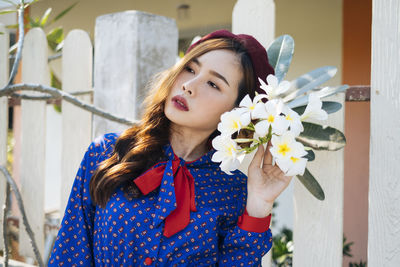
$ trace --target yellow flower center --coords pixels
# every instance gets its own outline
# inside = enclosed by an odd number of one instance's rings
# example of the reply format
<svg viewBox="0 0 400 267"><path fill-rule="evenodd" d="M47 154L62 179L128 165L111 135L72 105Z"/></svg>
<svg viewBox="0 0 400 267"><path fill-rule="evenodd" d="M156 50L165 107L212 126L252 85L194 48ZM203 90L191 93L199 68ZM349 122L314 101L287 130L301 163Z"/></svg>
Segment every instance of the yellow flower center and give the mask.
<svg viewBox="0 0 400 267"><path fill-rule="evenodd" d="M300 159L298 158L293 157L289 158L291 159L293 163L295 163Z"/></svg>
<svg viewBox="0 0 400 267"><path fill-rule="evenodd" d="M286 145L288 144L282 144L278 145L279 149L278 148L278 153L283 154L281 155L286 156L286 152L287 153L291 150L289 146Z"/></svg>
<svg viewBox="0 0 400 267"><path fill-rule="evenodd" d="M236 149L233 145L229 145L228 150L227 148L228 154L228 155L232 156L236 150Z"/></svg>
<svg viewBox="0 0 400 267"><path fill-rule="evenodd" d="M292 121L294 119L289 115L287 115L286 118L286 120Z"/></svg>
<svg viewBox="0 0 400 267"><path fill-rule="evenodd" d="M253 105L249 107L250 110L254 110L255 106Z"/></svg>
<svg viewBox="0 0 400 267"><path fill-rule="evenodd" d="M267 119L269 123L270 121L270 123L274 122L274 116L273 115L269 115Z"/></svg>
<svg viewBox="0 0 400 267"><path fill-rule="evenodd" d="M237 121L234 121L233 123L233 127L234 129L238 129L239 127L239 125Z"/></svg>

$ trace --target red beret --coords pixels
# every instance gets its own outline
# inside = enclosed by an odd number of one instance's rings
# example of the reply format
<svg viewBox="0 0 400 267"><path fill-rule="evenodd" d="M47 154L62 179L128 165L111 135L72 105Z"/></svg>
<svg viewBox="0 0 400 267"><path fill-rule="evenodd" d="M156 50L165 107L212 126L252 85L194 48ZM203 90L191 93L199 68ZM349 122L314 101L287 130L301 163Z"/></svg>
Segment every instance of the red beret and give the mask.
<svg viewBox="0 0 400 267"><path fill-rule="evenodd" d="M232 39L239 42L246 50L250 57L252 63L253 69L255 75L255 79L257 86L256 91L260 93L265 93L265 91L260 88L260 84L257 77L259 77L266 82L266 77L270 74L275 74L274 69L269 63L267 52L265 48L253 37L250 35L244 34L240 34L236 35L226 30L218 30L204 36L199 40L191 45L186 52L188 52L194 47L200 43L206 40L214 38L225 38Z"/></svg>

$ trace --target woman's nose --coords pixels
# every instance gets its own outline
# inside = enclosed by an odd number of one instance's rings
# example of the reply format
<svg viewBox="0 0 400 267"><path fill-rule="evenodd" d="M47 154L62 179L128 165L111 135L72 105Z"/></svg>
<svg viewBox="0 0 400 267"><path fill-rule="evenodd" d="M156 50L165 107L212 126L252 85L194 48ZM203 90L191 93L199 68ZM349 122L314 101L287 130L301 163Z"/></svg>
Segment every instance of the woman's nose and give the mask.
<svg viewBox="0 0 400 267"><path fill-rule="evenodd" d="M189 80L188 80L182 84L182 87L183 91L187 92L189 95L193 95L195 91L195 89L194 89L196 85L196 79L191 79Z"/></svg>
<svg viewBox="0 0 400 267"><path fill-rule="evenodd" d="M183 91L184 91L188 93L190 95L192 95L192 90L188 89L186 85L184 84L182 85Z"/></svg>

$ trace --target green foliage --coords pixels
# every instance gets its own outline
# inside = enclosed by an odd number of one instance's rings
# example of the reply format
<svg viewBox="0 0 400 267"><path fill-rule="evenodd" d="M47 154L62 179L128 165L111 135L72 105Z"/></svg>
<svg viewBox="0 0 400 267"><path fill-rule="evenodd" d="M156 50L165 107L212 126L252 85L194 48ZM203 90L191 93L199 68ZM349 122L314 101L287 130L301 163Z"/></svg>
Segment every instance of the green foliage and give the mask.
<svg viewBox="0 0 400 267"><path fill-rule="evenodd" d="M273 237L272 258L273 262L273 266L282 267L287 267L292 266L293 254L294 248L293 237L293 233L291 229L283 227L280 232ZM343 256L352 257L351 250L351 246L355 242L346 242L346 238L343 234ZM355 262L350 262L348 267L366 267L367 263L360 260L359 263Z"/></svg>
<svg viewBox="0 0 400 267"><path fill-rule="evenodd" d="M306 187L311 194L319 200L324 200L325 198L324 192L323 190L316 179L314 177L309 171L306 167L304 174L302 175L297 175L297 177L302 184Z"/></svg>
<svg viewBox="0 0 400 267"><path fill-rule="evenodd" d="M324 126L308 122L302 122L304 129L304 131L295 139L300 142L304 145L312 148L318 150L326 150L335 151L343 148L346 143L346 138L342 132L334 128L328 126Z"/></svg>
<svg viewBox="0 0 400 267"><path fill-rule="evenodd" d="M63 28L61 27L57 27L52 30L47 34L47 38L48 44L53 51L59 51L61 48L60 44L62 44L62 42L64 39Z"/></svg>
<svg viewBox="0 0 400 267"><path fill-rule="evenodd" d="M49 20L52 10L52 8L48 8L41 17L28 17L28 22L25 26L26 30L27 29L38 27L42 28L43 30L66 15L69 12L79 3L77 1L63 10L59 13L50 21ZM46 35L48 44L51 49L55 52L61 51L63 46L64 35L63 28L59 26L48 31ZM55 76L53 71L51 71L51 87L57 88L61 90L62 86L61 81ZM13 3L16 9L10 9L0 12L0 15L10 13L17 12L18 6ZM17 43L10 48L9 52L12 53L16 52ZM57 112L61 112L61 106L55 104L53 107ZM13 25L8 25L7 28L18 28L18 23ZM25 8L30 5L31 5L39 0L35 0L25 5ZM6 0L5 0L7 2L11 2Z"/></svg>
<svg viewBox="0 0 400 267"><path fill-rule="evenodd" d="M28 22L25 26L26 29L30 29L32 28L39 27L45 30L49 26L63 17L76 6L79 2L76 2L66 8L56 15L55 18L50 21L49 20L52 10L52 8L48 8L41 17L28 17ZM48 42L49 46L52 50L56 52L61 50L64 38L63 29L61 26L50 30L48 32L46 35ZM18 6L15 6L15 9L10 9L0 12L0 16L2 13L7 14L5 13L17 12ZM18 24L13 24L11 25L7 25L7 28L18 28ZM14 53L17 47L12 45L9 52ZM26 4L26 7L33 4L38 1L37 0L30 3Z"/></svg>
<svg viewBox="0 0 400 267"><path fill-rule="evenodd" d="M352 245L355 243L353 242L346 243L347 239L343 234L343 255L345 256L352 257L353 255L351 253L351 245Z"/></svg>
<svg viewBox="0 0 400 267"><path fill-rule="evenodd" d="M292 58L294 51L294 42L293 38L289 35L282 35L273 41L267 50L269 62L271 66L275 69L275 75L280 82L284 78L289 68ZM259 77L264 80L267 77Z"/></svg>
<svg viewBox="0 0 400 267"><path fill-rule="evenodd" d="M358 263L354 262L350 262L349 265L349 267L366 267L367 265L367 263L360 260L360 262Z"/></svg>
<svg viewBox="0 0 400 267"><path fill-rule="evenodd" d="M344 234L343 235L343 256L352 257L354 256L351 253L351 246L355 243L353 242L346 242L347 240ZM351 262L349 263L349 267L365 267L367 266L367 262L363 262L361 259L359 263L355 262Z"/></svg>
<svg viewBox="0 0 400 267"><path fill-rule="evenodd" d="M292 230L291 230L287 228L283 228L280 233L279 233L273 237L272 258L274 265L279 267L283 267L292 266L293 250L293 237Z"/></svg>
<svg viewBox="0 0 400 267"><path fill-rule="evenodd" d="M349 85L344 85L333 87L328 87L318 88L324 83L336 75L338 69L333 66L324 66L308 72L291 81L290 88L285 92L280 94L279 96L287 106L299 114L303 114L308 103L309 94L314 93L320 98L328 97L337 93L346 91ZM346 143L345 135L340 131L334 128L313 123L303 122L304 131L296 139L307 147L307 154L305 157L309 161L315 160L315 155L312 149L334 151L343 148ZM288 71L294 52L294 41L292 37L288 35L282 35L275 39L267 49L269 61L275 71L275 75L281 82ZM303 184L317 199L322 200L325 198L323 190L317 181L310 172L306 169L304 175L297 175L297 177ZM328 114L336 112L342 108L342 104L334 101L322 101L322 107ZM259 77L264 80L266 77Z"/></svg>
<svg viewBox="0 0 400 267"><path fill-rule="evenodd" d="M307 155L303 157L307 158L308 161L313 161L315 158L315 154L311 148L304 147L306 148Z"/></svg>
<svg viewBox="0 0 400 267"><path fill-rule="evenodd" d="M326 111L329 114L333 113L341 109L342 108L342 104L337 102L331 101L322 101L322 109ZM299 114L303 114L306 108L306 105L305 105L294 108L292 109Z"/></svg>
<svg viewBox="0 0 400 267"><path fill-rule="evenodd" d="M7 160L6 167L9 172L12 173L13 158L13 154L14 144L15 142L12 130L8 129L7 134Z"/></svg>

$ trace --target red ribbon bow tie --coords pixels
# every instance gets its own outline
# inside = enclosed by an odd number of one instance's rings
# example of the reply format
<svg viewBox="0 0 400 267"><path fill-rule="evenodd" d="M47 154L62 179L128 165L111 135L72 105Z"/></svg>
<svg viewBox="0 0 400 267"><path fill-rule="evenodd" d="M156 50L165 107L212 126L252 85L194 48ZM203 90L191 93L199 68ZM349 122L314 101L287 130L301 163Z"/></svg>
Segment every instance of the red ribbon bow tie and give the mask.
<svg viewBox="0 0 400 267"><path fill-rule="evenodd" d="M134 180L135 183L144 195L146 195L151 192L159 186L160 186L158 205L156 205L156 215L153 224L158 225L165 218L164 236L169 237L183 229L189 224L190 218L190 211L196 211L195 201L194 178L186 167L184 160L179 158L173 153L172 149L170 149L170 155L173 155L173 159L170 158L167 162L163 162L163 164L146 172Z"/></svg>

